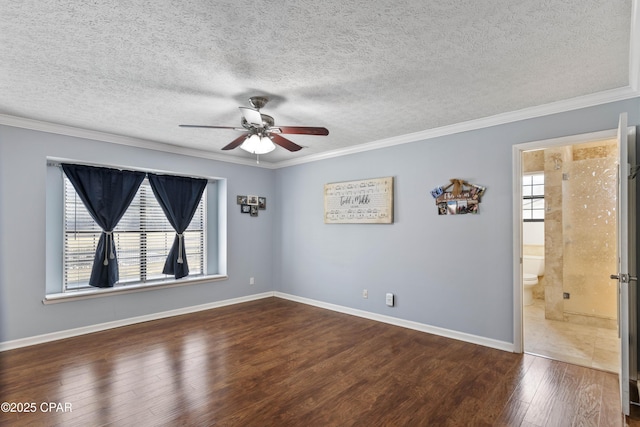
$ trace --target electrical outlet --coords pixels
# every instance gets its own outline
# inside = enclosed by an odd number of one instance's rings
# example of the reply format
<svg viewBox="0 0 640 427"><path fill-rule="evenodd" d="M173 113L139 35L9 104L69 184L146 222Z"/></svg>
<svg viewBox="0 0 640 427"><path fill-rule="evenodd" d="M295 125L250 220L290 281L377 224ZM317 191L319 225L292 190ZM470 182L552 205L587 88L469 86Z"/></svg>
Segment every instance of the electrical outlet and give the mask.
<svg viewBox="0 0 640 427"><path fill-rule="evenodd" d="M254 277L250 277L249 281L249 285L255 285L255 279Z"/></svg>
<svg viewBox="0 0 640 427"><path fill-rule="evenodd" d="M392 307L394 306L394 294L390 293L387 293L386 296L386 305Z"/></svg>
<svg viewBox="0 0 640 427"><path fill-rule="evenodd" d="M362 292L362 297L366 299L368 298L368 290L366 289L365 288Z"/></svg>

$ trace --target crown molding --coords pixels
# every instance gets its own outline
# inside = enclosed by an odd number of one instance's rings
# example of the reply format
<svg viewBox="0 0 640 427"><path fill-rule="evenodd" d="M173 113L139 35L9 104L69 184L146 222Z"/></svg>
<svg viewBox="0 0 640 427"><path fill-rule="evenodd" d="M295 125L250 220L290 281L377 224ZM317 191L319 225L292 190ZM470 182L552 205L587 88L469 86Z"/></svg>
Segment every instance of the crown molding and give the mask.
<svg viewBox="0 0 640 427"><path fill-rule="evenodd" d="M606 91L496 115L384 139L349 147L278 162L261 161L257 163L251 159L239 158L215 153L208 151L182 147L165 143L113 134L31 119L2 114L0 114L0 125L4 125L68 136L88 139L206 159L268 169L278 169L353 154L460 133L524 120L548 115L561 113L608 103L640 97L640 91L631 85ZM635 67L640 69L640 54L635 53L629 63L635 61ZM640 32L640 25L635 25L636 32ZM634 0L634 7L638 4ZM640 81L636 81L637 87ZM635 74L640 74L640 70Z"/></svg>
<svg viewBox="0 0 640 427"><path fill-rule="evenodd" d="M384 139L345 148L274 163L275 168L281 168L353 154L373 150L455 134L544 116L561 113L608 103L640 97L640 91L629 86L537 106L454 124Z"/></svg>
<svg viewBox="0 0 640 427"><path fill-rule="evenodd" d="M54 123L3 114L0 114L0 125L15 127L61 135L117 144L194 157L255 167L259 167L273 169L274 165L270 162L265 162L261 160L259 164L256 164L255 160L223 155L204 150L182 147L170 144L149 140L108 133Z"/></svg>

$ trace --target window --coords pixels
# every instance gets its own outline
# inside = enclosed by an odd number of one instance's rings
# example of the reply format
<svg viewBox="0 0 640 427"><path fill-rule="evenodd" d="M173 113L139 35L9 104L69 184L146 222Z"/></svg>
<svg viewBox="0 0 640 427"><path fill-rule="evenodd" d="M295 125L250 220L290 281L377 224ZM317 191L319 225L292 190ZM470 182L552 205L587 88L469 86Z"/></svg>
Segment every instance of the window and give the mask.
<svg viewBox="0 0 640 427"><path fill-rule="evenodd" d="M168 280L174 280L173 276L163 275L162 270L176 234L157 201L147 178L145 178L130 206L114 230L113 236L116 247L119 270L119 281L115 286L123 286ZM102 231L91 217L68 178L63 173L64 190L63 292L92 288L88 284L92 268L96 247ZM190 272L189 277L203 275L206 270L205 252L206 244L206 208L207 204L205 191L194 216L184 235L185 248Z"/></svg>
<svg viewBox="0 0 640 427"><path fill-rule="evenodd" d="M523 220L526 222L540 222L544 221L544 212L545 208L544 197L544 173L539 173L537 174L525 175L522 180L523 186Z"/></svg>

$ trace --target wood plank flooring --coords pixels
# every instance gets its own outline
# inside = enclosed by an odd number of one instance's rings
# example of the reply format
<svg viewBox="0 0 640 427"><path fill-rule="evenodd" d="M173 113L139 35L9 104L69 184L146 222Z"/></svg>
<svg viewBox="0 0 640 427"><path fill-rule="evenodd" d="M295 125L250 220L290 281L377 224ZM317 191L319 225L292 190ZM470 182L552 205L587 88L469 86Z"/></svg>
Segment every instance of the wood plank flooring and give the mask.
<svg viewBox="0 0 640 427"><path fill-rule="evenodd" d="M16 412L0 412L0 425L23 426L249 426L559 426L567 425L624 426L626 420L620 415L617 375L533 356L513 354L275 298L267 299L134 325L1 353L0 401L10 403Z"/></svg>

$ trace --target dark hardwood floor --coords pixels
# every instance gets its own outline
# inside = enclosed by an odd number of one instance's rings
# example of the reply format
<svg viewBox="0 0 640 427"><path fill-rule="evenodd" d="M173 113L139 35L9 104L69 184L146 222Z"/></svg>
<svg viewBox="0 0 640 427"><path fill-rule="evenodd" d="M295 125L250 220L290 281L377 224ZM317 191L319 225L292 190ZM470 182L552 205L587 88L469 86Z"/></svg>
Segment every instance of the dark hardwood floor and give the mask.
<svg viewBox="0 0 640 427"><path fill-rule="evenodd" d="M0 425L123 426L306 426L559 426L568 425L623 426L625 422L619 411L617 375L533 356L514 354L376 322L275 298L268 299L130 326L0 353L2 402L9 402L14 412L0 412Z"/></svg>

